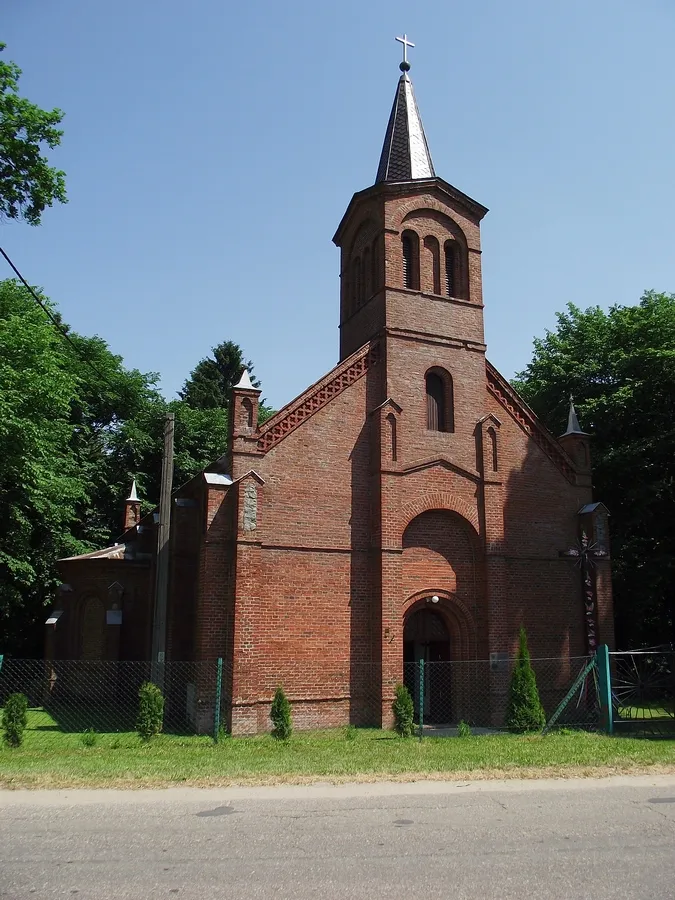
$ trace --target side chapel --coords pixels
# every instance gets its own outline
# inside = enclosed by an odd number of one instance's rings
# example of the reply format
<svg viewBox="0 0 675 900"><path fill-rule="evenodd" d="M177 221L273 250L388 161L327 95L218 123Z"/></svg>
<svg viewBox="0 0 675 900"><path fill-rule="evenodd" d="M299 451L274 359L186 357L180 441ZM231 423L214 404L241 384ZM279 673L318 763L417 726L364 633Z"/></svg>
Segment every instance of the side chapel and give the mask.
<svg viewBox="0 0 675 900"><path fill-rule="evenodd" d="M261 426L257 426L259 395L245 371L232 393L228 444L219 460L172 494L166 659L204 661L222 657L229 675L227 719L234 734L268 729L270 700L278 684L284 684L298 727L356 724L389 725L394 684L402 680L404 660L490 660L493 667L515 652L520 624L527 628L532 656L568 659L588 654L600 642L613 643L613 614L609 560L599 560L593 574L593 597L584 594L578 569L560 554L582 538L607 543L607 509L592 498L590 444L571 406L567 432L555 439L485 357L481 276L480 223L488 210L435 173L409 75L407 43L374 185L354 194L333 238L341 254L339 363ZM126 503L124 531L115 546L59 562L64 583L47 627L48 656L53 659L151 660L158 512L141 517L135 487Z"/></svg>

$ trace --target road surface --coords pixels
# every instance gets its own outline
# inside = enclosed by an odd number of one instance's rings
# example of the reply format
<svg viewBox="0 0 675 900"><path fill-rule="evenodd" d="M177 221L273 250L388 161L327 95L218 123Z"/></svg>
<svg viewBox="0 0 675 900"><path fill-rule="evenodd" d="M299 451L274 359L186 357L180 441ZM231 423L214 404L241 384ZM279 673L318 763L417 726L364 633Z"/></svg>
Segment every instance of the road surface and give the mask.
<svg viewBox="0 0 675 900"><path fill-rule="evenodd" d="M515 782L435 783L149 791L0 792L0 897L15 900L69 897L73 900L187 898L276 898L395 898L407 895L423 900L507 900L511 898L671 900L675 897L675 776L656 776L553 782Z"/></svg>

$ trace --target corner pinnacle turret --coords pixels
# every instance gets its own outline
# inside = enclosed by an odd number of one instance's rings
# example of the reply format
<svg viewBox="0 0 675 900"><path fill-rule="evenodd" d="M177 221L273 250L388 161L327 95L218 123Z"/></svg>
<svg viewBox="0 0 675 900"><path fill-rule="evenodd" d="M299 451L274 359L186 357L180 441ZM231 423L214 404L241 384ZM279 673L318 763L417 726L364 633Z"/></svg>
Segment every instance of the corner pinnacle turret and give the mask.
<svg viewBox="0 0 675 900"><path fill-rule="evenodd" d="M398 182L435 177L435 172L408 72L411 68L407 58L407 49L414 46L405 36L395 39L403 44L403 60L400 64L401 72L388 124L375 182Z"/></svg>

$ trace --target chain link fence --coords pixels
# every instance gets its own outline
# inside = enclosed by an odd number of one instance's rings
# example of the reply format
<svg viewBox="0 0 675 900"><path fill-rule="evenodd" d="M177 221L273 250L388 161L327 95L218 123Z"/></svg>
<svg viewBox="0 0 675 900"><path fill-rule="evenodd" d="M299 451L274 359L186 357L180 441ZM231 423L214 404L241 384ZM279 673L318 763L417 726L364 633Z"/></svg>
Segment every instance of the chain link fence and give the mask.
<svg viewBox="0 0 675 900"><path fill-rule="evenodd" d="M135 730L138 712L139 690L143 682L150 681L160 686L165 699L163 730L168 733L190 734L212 730L217 724L216 707L228 709L229 703L224 687L228 680L223 677L217 662L172 662L153 664L149 662L75 661L54 661L11 659L4 658L0 671L0 708L9 695L16 692L25 694L31 707L42 708L50 715L55 727L64 732L82 732L91 729L97 732L126 732Z"/></svg>
<svg viewBox="0 0 675 900"><path fill-rule="evenodd" d="M10 693L25 693L32 708L42 708L51 718L50 727L66 732L133 732L138 714L138 692L142 683L149 680L160 686L165 698L164 732L178 734L212 734L217 738L220 726L227 729L242 710L250 712L245 731L258 731L270 728L269 713L273 690L246 702L237 698L232 712L233 671L220 660L201 662L170 661L159 665L146 662L16 660L6 658L0 668L0 708ZM401 676L414 701L416 725L423 724L423 733L450 734L463 721L478 733L504 729L511 677L515 660L496 655L490 660L404 663ZM299 662L288 669L288 677L268 675L268 684L282 684L292 704L296 729L336 727L352 723L360 726L375 725L390 716L394 684L384 683L380 667L362 664L347 671L310 670ZM547 722L566 698L567 702L556 719L556 726L598 728L599 710L595 668L578 680L589 660L583 657L531 660Z"/></svg>
<svg viewBox="0 0 675 900"><path fill-rule="evenodd" d="M414 700L416 725L420 725L420 709L425 730L431 731L455 728L461 721L478 730L500 730L505 728L510 683L515 660L500 657L487 661L417 662L404 664L404 682ZM531 659L540 697L548 721L566 696L589 661L587 657L573 658ZM558 726L597 729L599 718L599 705L595 672L591 671L579 685L557 720Z"/></svg>

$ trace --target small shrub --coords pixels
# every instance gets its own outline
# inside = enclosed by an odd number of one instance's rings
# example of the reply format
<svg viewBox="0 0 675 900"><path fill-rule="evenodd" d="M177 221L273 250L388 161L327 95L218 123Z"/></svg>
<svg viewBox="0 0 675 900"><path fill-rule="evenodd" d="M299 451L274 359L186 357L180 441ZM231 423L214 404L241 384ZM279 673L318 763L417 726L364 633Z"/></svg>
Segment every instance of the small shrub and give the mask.
<svg viewBox="0 0 675 900"><path fill-rule="evenodd" d="M5 743L11 747L17 747L21 746L25 729L27 725L27 717L28 701L25 695L21 693L14 693L8 697L4 708L2 720L3 736Z"/></svg>
<svg viewBox="0 0 675 900"><path fill-rule="evenodd" d="M276 689L271 708L270 716L273 726L272 735L279 740L288 740L292 732L292 721L291 706L281 686Z"/></svg>
<svg viewBox="0 0 675 900"><path fill-rule="evenodd" d="M90 728L84 732L80 736L80 740L82 744L86 747L93 747L96 743L98 738L97 734L93 728Z"/></svg>
<svg viewBox="0 0 675 900"><path fill-rule="evenodd" d="M462 738L471 736L472 733L470 725L463 720L458 723L457 730L457 736Z"/></svg>
<svg viewBox="0 0 675 900"><path fill-rule="evenodd" d="M162 731L164 710L164 698L159 687L151 682L144 682L139 689L139 708L136 728L141 738L147 741Z"/></svg>
<svg viewBox="0 0 675 900"><path fill-rule="evenodd" d="M358 736L358 729L352 724L348 724L350 725L345 726L343 733L346 741L354 741Z"/></svg>
<svg viewBox="0 0 675 900"><path fill-rule="evenodd" d="M518 655L512 675L505 720L506 727L510 730L519 733L539 731L545 726L545 714L538 693L535 674L531 665L525 629L521 627Z"/></svg>
<svg viewBox="0 0 675 900"><path fill-rule="evenodd" d="M394 728L398 735L402 737L409 737L413 735L414 727L414 705L408 688L402 684L397 684L395 688L395 697L392 707L394 718Z"/></svg>

